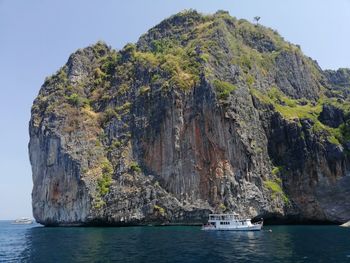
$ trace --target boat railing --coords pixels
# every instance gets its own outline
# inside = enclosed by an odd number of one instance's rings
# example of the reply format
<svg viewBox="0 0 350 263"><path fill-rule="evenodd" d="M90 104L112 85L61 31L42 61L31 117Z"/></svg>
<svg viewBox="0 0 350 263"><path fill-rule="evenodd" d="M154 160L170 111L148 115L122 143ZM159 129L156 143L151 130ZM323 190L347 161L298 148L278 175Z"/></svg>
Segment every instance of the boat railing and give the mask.
<svg viewBox="0 0 350 263"><path fill-rule="evenodd" d="M237 214L210 214L209 216L209 220L227 220L234 221L243 220L245 219L240 219Z"/></svg>

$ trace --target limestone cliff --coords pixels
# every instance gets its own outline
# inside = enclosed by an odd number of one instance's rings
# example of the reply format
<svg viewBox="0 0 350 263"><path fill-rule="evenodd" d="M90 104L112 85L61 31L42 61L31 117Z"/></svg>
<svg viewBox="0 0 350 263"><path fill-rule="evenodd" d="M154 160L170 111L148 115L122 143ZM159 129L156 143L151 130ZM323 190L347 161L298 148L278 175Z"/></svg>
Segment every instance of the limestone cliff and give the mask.
<svg viewBox="0 0 350 263"><path fill-rule="evenodd" d="M191 10L179 13L165 20L142 36L136 44L128 44L119 52L100 42L75 52L57 73L46 79L32 107L29 150L33 174L33 209L36 220L44 225L66 225L194 223L204 222L209 212L238 212L241 216L259 217L280 222L344 222L350 219L350 179L349 172L350 126L349 118L350 106L347 87L348 71L322 71L315 61L303 55L299 47L285 41L276 31L231 17L227 12L220 11L213 15L203 15Z"/></svg>

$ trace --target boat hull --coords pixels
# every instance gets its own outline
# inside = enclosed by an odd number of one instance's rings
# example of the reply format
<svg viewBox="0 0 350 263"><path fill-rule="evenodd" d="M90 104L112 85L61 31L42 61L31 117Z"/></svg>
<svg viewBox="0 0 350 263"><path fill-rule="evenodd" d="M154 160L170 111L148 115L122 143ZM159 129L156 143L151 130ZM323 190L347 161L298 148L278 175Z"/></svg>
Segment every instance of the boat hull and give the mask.
<svg viewBox="0 0 350 263"><path fill-rule="evenodd" d="M22 225L33 224L33 220L29 218L19 218L21 219L17 219L11 222L11 224L20 225Z"/></svg>
<svg viewBox="0 0 350 263"><path fill-rule="evenodd" d="M202 230L207 231L259 231L262 229L263 225L262 221L261 223L254 224L249 226L230 226L224 227L222 226L218 227L208 226L204 226L203 225Z"/></svg>
<svg viewBox="0 0 350 263"><path fill-rule="evenodd" d="M245 227L229 228L210 228L202 227L202 230L207 231L260 231L262 227L260 226L261 227L257 227L253 226L255 227Z"/></svg>
<svg viewBox="0 0 350 263"><path fill-rule="evenodd" d="M13 222L10 224L17 225L24 225L33 224L32 220L31 222Z"/></svg>

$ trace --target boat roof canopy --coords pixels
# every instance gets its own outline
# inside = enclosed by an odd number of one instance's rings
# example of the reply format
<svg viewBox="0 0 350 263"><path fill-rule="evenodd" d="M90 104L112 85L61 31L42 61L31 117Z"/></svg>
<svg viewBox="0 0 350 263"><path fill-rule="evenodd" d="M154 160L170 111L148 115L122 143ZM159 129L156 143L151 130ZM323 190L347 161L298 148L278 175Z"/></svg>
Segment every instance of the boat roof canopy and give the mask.
<svg viewBox="0 0 350 263"><path fill-rule="evenodd" d="M209 214L209 216L240 216L236 213L233 213L229 214L225 213L227 214Z"/></svg>

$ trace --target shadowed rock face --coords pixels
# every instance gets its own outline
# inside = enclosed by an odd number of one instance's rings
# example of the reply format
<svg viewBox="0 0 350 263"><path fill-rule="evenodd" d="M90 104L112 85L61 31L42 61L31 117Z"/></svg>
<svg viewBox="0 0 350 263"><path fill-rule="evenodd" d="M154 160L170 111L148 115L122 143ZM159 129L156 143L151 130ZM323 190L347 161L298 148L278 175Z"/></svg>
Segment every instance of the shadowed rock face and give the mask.
<svg viewBox="0 0 350 263"><path fill-rule="evenodd" d="M350 217L349 183L348 130L347 114L349 110L346 89L339 89L315 62L304 56L298 47L286 42L273 30L230 17L225 11L206 16L188 10L165 20L142 36L136 45L129 44L117 52L101 42L72 54L67 63L54 75L46 79L33 105L30 126L29 151L33 174L33 212L37 221L46 225L125 225L136 224L203 223L210 212L236 212L245 217L262 217L279 221L298 222L318 221L325 222L346 222Z"/></svg>
<svg viewBox="0 0 350 263"><path fill-rule="evenodd" d="M307 63L303 59L303 57L296 53L286 51L281 53L277 56L276 61L277 68L276 75L276 83L279 88L287 95L296 98L307 98L312 99L317 98L320 90L317 82L313 81L313 76L310 68Z"/></svg>
<svg viewBox="0 0 350 263"><path fill-rule="evenodd" d="M332 105L324 104L321 112L319 118L322 123L330 127L336 128L343 123L344 123L344 118L345 118L343 110L340 109Z"/></svg>

